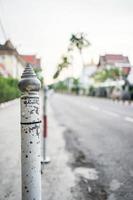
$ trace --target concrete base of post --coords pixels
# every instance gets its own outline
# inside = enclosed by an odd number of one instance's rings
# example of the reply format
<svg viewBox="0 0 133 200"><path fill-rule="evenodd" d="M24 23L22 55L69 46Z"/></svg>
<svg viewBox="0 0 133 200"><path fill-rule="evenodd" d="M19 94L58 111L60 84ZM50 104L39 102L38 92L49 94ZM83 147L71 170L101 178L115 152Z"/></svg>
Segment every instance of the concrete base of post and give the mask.
<svg viewBox="0 0 133 200"><path fill-rule="evenodd" d="M43 159L41 162L41 164L47 164L51 162L51 159L48 157L46 157L44 161Z"/></svg>
<svg viewBox="0 0 133 200"><path fill-rule="evenodd" d="M43 174L44 166L46 164L50 163L51 161L49 157L46 157L45 160L41 159L41 174Z"/></svg>
<svg viewBox="0 0 133 200"><path fill-rule="evenodd" d="M46 152L47 154L47 139L45 136L43 139L43 155L41 159L41 166L42 164L41 169L41 173L43 174L44 165L50 163L51 161L51 159L47 156Z"/></svg>
<svg viewBox="0 0 133 200"><path fill-rule="evenodd" d="M43 157L41 163L43 164L47 163L46 164L50 162L51 161L49 157L47 155L47 137L44 137L43 140Z"/></svg>

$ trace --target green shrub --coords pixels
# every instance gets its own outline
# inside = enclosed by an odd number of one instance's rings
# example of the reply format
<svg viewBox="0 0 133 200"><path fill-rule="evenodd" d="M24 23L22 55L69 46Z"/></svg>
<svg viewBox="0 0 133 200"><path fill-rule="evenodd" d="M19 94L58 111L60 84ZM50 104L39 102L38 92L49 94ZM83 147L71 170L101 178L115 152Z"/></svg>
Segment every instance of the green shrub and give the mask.
<svg viewBox="0 0 133 200"><path fill-rule="evenodd" d="M112 67L111 69L104 69L100 71L97 71L94 75L93 77L96 82L103 82L107 80L108 79L114 80L118 80L119 78L122 74L121 70L118 68L116 68Z"/></svg>
<svg viewBox="0 0 133 200"><path fill-rule="evenodd" d="M0 103L8 101L19 97L20 96L20 92L18 88L18 81L17 79L9 78L0 77Z"/></svg>

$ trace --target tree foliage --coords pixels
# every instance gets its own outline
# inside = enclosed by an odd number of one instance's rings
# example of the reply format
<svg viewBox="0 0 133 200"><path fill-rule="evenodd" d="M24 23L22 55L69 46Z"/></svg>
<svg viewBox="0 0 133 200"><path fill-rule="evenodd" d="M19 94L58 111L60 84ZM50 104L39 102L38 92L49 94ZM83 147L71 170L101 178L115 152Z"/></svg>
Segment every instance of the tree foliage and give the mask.
<svg viewBox="0 0 133 200"><path fill-rule="evenodd" d="M70 38L70 43L67 50L67 54L66 55L62 57L62 61L58 64L57 69L53 77L55 80L58 77L63 69L69 67L70 63L71 64L70 60L70 56L69 54L75 49L73 48L77 48L79 50L80 54L82 54L82 50L86 47L87 47L91 44L90 43L86 38L84 34L85 33L78 33L76 34L72 34ZM72 58L72 55L71 56Z"/></svg>
<svg viewBox="0 0 133 200"><path fill-rule="evenodd" d="M34 72L36 73L37 77L41 82L41 87L43 87L44 82L44 78L42 74L42 69L40 68L34 68Z"/></svg>
<svg viewBox="0 0 133 200"><path fill-rule="evenodd" d="M0 77L0 103L8 101L16 98L20 96L20 92L18 88L18 81L17 79L9 78Z"/></svg>
<svg viewBox="0 0 133 200"><path fill-rule="evenodd" d="M69 60L69 57L66 55L62 57L61 63L58 64L57 69L57 70L54 75L53 78L56 79L59 75L62 70L68 67L71 63Z"/></svg>
<svg viewBox="0 0 133 200"><path fill-rule="evenodd" d="M67 90L67 86L65 81L61 81L57 82L55 85L54 83L53 89L55 89L55 91L59 91L62 92Z"/></svg>
<svg viewBox="0 0 133 200"><path fill-rule="evenodd" d="M72 34L71 38L70 39L70 47L69 48L71 49L75 47L80 51L81 54L83 48L90 46L90 42L86 39L84 33L78 33L76 34Z"/></svg>
<svg viewBox="0 0 133 200"><path fill-rule="evenodd" d="M121 75L121 70L118 68L113 68L109 69L104 69L100 71L97 71L95 75L93 77L96 82L103 82L107 80L108 79L117 80Z"/></svg>

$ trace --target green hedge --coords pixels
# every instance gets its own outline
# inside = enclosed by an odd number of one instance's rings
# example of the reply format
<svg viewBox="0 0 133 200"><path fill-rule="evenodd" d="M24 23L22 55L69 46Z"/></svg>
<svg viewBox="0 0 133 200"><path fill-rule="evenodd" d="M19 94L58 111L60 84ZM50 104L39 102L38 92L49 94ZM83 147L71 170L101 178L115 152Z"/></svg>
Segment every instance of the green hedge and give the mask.
<svg viewBox="0 0 133 200"><path fill-rule="evenodd" d="M18 88L18 81L17 79L9 78L0 77L0 103L8 101L19 97L20 96L20 92Z"/></svg>

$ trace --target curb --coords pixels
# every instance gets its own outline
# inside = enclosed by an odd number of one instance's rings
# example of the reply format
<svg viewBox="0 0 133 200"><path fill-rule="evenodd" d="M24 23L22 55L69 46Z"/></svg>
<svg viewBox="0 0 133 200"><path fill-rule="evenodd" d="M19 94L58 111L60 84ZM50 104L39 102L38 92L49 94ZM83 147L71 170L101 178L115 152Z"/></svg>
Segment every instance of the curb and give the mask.
<svg viewBox="0 0 133 200"><path fill-rule="evenodd" d="M113 103L117 104L126 105L124 106L129 106L133 107L133 102L126 100L125 101L121 100L116 100L112 101Z"/></svg>
<svg viewBox="0 0 133 200"><path fill-rule="evenodd" d="M7 102L1 103L0 104L0 109L2 109L14 104L19 98L12 100Z"/></svg>
<svg viewBox="0 0 133 200"><path fill-rule="evenodd" d="M115 104L125 105L123 106L129 106L133 107L133 101L124 100L126 101L118 100L113 100L111 101Z"/></svg>

